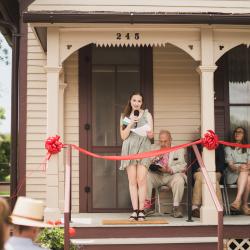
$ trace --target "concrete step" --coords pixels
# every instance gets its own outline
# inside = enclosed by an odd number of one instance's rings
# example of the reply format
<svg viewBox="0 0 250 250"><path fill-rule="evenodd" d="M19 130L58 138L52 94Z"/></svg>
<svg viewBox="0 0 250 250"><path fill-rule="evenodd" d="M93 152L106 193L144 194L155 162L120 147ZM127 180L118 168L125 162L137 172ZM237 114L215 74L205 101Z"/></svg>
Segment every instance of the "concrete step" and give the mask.
<svg viewBox="0 0 250 250"><path fill-rule="evenodd" d="M98 238L86 239L71 239L72 244L77 245L78 249L91 250L112 250L116 249L123 250L127 249L132 250L141 250L139 249L148 250L171 250L169 249L186 250L190 249L195 250L212 250L216 249L217 245L217 237L171 237L167 238L102 238L96 239Z"/></svg>

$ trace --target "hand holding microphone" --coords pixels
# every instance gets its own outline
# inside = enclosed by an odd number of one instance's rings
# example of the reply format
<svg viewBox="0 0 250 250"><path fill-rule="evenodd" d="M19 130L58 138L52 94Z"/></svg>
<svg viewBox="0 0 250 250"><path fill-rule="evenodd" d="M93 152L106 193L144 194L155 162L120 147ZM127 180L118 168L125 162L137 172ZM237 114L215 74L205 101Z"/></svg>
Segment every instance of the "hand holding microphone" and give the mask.
<svg viewBox="0 0 250 250"><path fill-rule="evenodd" d="M138 119L139 115L139 110L134 110L134 117ZM135 129L137 126L137 122L135 122Z"/></svg>

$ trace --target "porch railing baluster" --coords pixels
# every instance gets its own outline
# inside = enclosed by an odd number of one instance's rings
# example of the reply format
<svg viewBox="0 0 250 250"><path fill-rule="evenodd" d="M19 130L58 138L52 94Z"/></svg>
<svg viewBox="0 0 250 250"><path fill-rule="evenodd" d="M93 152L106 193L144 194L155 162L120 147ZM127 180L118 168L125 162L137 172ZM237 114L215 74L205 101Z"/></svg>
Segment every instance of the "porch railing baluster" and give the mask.
<svg viewBox="0 0 250 250"><path fill-rule="evenodd" d="M67 145L66 159L65 176L65 192L64 215L64 250L69 250L70 248L70 239L69 230L71 218L71 185L72 165L72 149L71 145Z"/></svg>
<svg viewBox="0 0 250 250"><path fill-rule="evenodd" d="M200 166L201 171L205 180L205 182L207 185L212 198L215 205L216 209L218 213L218 223L217 228L218 244L217 249L219 250L223 250L223 209L219 201L214 188L209 177L208 173L206 169L200 153L197 147L197 145L192 145L192 147L196 156L198 162Z"/></svg>

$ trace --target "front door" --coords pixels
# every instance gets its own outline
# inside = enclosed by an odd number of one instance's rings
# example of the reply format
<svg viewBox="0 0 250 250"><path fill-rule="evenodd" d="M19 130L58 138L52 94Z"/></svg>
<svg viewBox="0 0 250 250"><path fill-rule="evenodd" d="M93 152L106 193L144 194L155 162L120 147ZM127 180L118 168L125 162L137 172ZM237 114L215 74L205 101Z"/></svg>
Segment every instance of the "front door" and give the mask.
<svg viewBox="0 0 250 250"><path fill-rule="evenodd" d="M119 125L120 115L126 103L131 92L136 90L140 90L146 95L146 106L152 110L152 72L152 56L146 56L152 54L152 49L112 47L103 48L91 45L81 49L79 56L79 76L80 88L79 92L80 104L80 145L92 152L103 155L120 155L121 149L121 142L119 130ZM130 199L128 185L127 175L125 171L119 171L119 161L110 161L82 156L80 158L80 212L101 212L124 211L130 209Z"/></svg>

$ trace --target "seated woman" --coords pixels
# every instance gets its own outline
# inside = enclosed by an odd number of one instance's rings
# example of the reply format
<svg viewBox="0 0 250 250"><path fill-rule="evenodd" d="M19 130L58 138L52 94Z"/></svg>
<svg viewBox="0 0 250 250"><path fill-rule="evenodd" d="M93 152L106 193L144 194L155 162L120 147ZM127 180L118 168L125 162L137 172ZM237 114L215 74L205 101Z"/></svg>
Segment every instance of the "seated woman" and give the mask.
<svg viewBox="0 0 250 250"><path fill-rule="evenodd" d="M225 158L228 165L226 176L227 184L233 184L237 183L238 188L236 197L230 207L231 211L236 212L242 211L242 213L246 215L250 215L250 210L248 206L248 200L250 189L250 149L235 147L229 147L229 146L225 148ZM235 143L243 144L247 144L247 135L246 130L242 127L237 127L233 133L233 138Z"/></svg>

